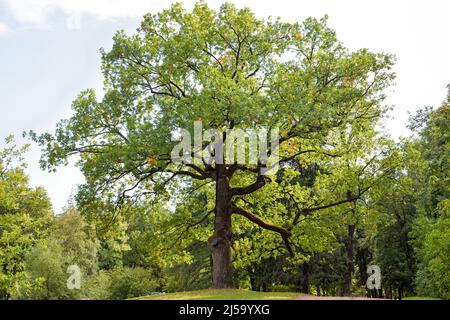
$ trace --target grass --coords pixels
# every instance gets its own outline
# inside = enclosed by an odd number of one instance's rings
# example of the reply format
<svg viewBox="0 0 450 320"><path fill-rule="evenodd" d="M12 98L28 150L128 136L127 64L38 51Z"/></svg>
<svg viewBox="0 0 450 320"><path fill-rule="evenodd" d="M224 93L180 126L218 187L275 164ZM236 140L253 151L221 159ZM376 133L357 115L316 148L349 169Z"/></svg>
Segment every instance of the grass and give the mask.
<svg viewBox="0 0 450 320"><path fill-rule="evenodd" d="M146 296L135 298L137 300L290 300L297 296L301 295L301 293L291 292L261 292L239 289L207 289L203 290L191 291Z"/></svg>
<svg viewBox="0 0 450 320"><path fill-rule="evenodd" d="M189 291L172 293L157 295L152 295L133 298L133 300L290 300L304 294L296 292L261 292L239 289L203 289L205 290ZM419 296L414 296L410 297L404 297L403 300L440 300L436 298Z"/></svg>
<svg viewBox="0 0 450 320"><path fill-rule="evenodd" d="M419 296L413 296L411 297L404 297L403 300L441 300L438 298L429 297Z"/></svg>

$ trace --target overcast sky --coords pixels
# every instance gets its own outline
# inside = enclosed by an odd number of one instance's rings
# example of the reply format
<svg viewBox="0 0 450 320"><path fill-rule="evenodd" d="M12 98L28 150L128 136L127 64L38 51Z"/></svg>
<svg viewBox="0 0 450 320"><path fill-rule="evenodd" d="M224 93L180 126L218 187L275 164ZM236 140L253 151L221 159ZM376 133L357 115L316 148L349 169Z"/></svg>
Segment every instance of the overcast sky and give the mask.
<svg viewBox="0 0 450 320"><path fill-rule="evenodd" d="M131 33L137 28L142 16L148 12L155 13L176 1L130 0L0 0L0 140L10 133L16 134L19 143L24 143L20 133L32 129L38 132L52 131L58 119L69 116L71 102L81 90L91 87L100 91L103 84L100 70L99 47L110 48L114 31L124 29ZM397 58L396 70L397 76L396 83L388 93L387 103L394 106L393 119L387 123L387 129L394 138L409 134L405 126L409 113L426 105L440 105L446 94L446 86L450 81L450 0L407 1L395 0L270 0L236 1L239 7L248 6L260 17L278 16L287 21L301 21L310 16L321 17L328 13L330 26L336 30L339 38L351 49L366 47L373 51L393 53ZM29 163L27 172L33 185L45 187L51 198L56 214L60 212L78 183L83 182L83 177L73 165L60 169L55 173L47 173L40 170L38 163L40 155L39 148L33 145L27 156ZM223 1L206 1L212 8L218 8ZM183 1L186 8L191 8L196 1Z"/></svg>

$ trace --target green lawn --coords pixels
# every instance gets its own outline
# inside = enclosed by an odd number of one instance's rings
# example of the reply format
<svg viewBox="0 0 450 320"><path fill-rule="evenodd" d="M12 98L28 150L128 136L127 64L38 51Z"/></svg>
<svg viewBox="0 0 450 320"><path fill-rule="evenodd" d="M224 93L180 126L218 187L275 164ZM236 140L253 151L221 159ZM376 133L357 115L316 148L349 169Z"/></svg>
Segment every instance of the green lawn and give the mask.
<svg viewBox="0 0 450 320"><path fill-rule="evenodd" d="M438 298L429 297L417 296L413 296L411 297L404 297L403 300L441 300Z"/></svg>
<svg viewBox="0 0 450 320"><path fill-rule="evenodd" d="M140 300L289 300L297 296L301 295L301 293L291 292L257 292L248 290L222 289L204 289L206 290L191 291L172 293L160 295L155 295L139 297L133 299Z"/></svg>
<svg viewBox="0 0 450 320"><path fill-rule="evenodd" d="M133 300L290 300L305 294L294 292L261 292L239 289L203 289L205 290L189 291L156 295L152 295L133 298ZM412 296L414 297L406 297L402 300L440 300L436 298L428 297ZM346 300L341 297L336 297L337 300ZM324 297L319 297L318 300L323 300ZM350 301L355 298L348 297ZM313 296L306 295L305 298ZM331 297L325 297L327 298L334 299Z"/></svg>

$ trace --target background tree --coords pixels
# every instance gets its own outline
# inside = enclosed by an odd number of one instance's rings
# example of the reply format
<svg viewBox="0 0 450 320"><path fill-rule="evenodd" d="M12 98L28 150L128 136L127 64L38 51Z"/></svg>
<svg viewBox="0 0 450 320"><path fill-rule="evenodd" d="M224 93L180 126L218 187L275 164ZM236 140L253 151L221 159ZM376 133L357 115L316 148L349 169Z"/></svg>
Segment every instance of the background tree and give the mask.
<svg viewBox="0 0 450 320"><path fill-rule="evenodd" d="M66 287L68 278L67 269L69 265L76 265L80 268L81 274L81 287L85 287L86 281L91 277L97 275L98 269L98 241L95 236L78 211L74 208L69 206L64 213L52 219L47 238L40 241L34 245L26 255L25 266L25 271L32 279L36 279L40 281L40 285L21 297L36 299L76 299L84 296L81 290L70 290Z"/></svg>
<svg viewBox="0 0 450 320"><path fill-rule="evenodd" d="M66 268L68 266L63 247L54 239L47 239L35 245L26 256L25 265L25 269L28 275L32 277L32 279L38 279L40 284L22 296L21 298L50 300L61 299L73 299L77 298L77 290L68 290L66 283L67 279Z"/></svg>
<svg viewBox="0 0 450 320"><path fill-rule="evenodd" d="M61 246L68 263L78 265L82 270L84 275L91 275L98 271L98 262L97 253L99 245L98 241L93 233L92 227L87 224L79 211L72 207L68 207L63 214L56 217L52 225L51 233L51 237L57 241Z"/></svg>
<svg viewBox="0 0 450 320"><path fill-rule="evenodd" d="M411 148L415 153L419 160L412 173L417 177L418 184L416 189L417 197L415 204L418 211L418 215L414 222L411 234L411 241L414 247L418 264L416 279L416 289L419 294L446 298L450 298L449 291L448 237L448 232L450 200L450 135L449 131L450 125L450 91L446 99L440 107L435 110L429 107L419 111L411 120L411 127L419 136Z"/></svg>
<svg viewBox="0 0 450 320"><path fill-rule="evenodd" d="M28 178L24 172L25 164L22 157L28 146L20 147L15 146L13 137L9 135L6 139L6 147L0 150L0 299L6 299L24 294L38 284L24 272L25 256L34 244L48 235L48 228L52 219L52 211L50 202L44 189L39 187L35 188L30 187Z"/></svg>

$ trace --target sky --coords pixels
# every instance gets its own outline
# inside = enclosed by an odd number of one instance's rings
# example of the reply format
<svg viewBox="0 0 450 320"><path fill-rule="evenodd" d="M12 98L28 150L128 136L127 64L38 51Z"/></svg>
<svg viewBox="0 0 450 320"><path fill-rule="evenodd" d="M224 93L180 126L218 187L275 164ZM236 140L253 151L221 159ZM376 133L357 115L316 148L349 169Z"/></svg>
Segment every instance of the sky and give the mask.
<svg viewBox="0 0 450 320"><path fill-rule="evenodd" d="M122 29L134 34L144 14L157 12L177 1L151 0L0 0L0 141L8 134L14 134L19 144L28 143L22 137L22 131L34 130L39 133L53 131L58 120L71 116L70 105L79 92L87 88L93 88L101 94L103 80L100 71L100 48L110 49L115 31ZM395 83L387 93L386 103L394 107L391 118L386 124L386 130L394 139L410 134L405 126L409 114L427 105L439 106L446 96L446 85L450 83L450 1L446 0L287 0L239 0L234 2L240 7L250 7L258 17L279 17L289 22L301 21L310 16L319 17L329 14L329 24L337 33L339 39L350 49L368 48L373 51L390 53L396 55L397 61L394 71L398 74ZM83 177L72 161L68 166L59 168L55 174L42 171L39 166L40 151L38 146L32 144L26 157L30 182L33 186L42 186L47 190L56 213L60 213L78 184L84 182ZM218 8L224 1L205 1L211 8ZM180 1L188 9L192 8L196 1Z"/></svg>

